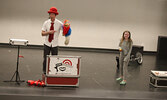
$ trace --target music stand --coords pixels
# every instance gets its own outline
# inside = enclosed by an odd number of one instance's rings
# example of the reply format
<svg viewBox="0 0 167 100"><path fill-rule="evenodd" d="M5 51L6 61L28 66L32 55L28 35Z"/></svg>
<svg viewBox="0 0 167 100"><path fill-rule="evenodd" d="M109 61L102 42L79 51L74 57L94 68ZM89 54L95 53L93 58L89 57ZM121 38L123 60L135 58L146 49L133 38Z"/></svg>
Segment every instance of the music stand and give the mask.
<svg viewBox="0 0 167 100"><path fill-rule="evenodd" d="M7 82L17 82L17 84L20 84L20 82L24 82L24 80L20 80L20 77L18 69L19 63L19 58L20 46L23 46L21 45L26 46L27 46L28 42L28 40L22 39L10 39L9 42L11 45L15 45L18 46L18 50L17 59L17 63L16 70L11 79L12 80L6 81L3 82ZM13 79L16 74L16 78L15 81L13 81Z"/></svg>

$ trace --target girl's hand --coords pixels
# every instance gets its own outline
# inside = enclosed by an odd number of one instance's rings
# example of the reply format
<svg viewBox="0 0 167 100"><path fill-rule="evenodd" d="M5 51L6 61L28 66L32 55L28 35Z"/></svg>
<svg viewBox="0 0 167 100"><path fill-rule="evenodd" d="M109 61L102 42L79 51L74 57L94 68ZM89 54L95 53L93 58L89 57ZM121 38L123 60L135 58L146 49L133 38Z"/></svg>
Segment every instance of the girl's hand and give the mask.
<svg viewBox="0 0 167 100"><path fill-rule="evenodd" d="M130 58L126 56L124 59L125 63L126 61L127 63Z"/></svg>

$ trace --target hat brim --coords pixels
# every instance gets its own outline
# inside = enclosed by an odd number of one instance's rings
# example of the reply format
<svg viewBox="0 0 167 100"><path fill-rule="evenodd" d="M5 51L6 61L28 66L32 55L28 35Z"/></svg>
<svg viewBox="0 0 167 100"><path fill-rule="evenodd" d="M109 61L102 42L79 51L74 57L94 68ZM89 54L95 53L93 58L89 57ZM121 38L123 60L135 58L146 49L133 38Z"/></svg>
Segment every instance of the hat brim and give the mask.
<svg viewBox="0 0 167 100"><path fill-rule="evenodd" d="M50 11L47 12L49 13L53 13L57 15L60 14L58 12Z"/></svg>

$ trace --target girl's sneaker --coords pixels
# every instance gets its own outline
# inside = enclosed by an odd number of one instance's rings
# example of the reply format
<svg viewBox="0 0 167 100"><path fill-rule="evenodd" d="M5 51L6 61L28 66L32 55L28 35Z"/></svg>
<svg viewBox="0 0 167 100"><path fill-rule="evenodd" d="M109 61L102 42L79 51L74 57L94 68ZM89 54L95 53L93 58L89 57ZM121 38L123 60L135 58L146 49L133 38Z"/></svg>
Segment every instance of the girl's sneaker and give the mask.
<svg viewBox="0 0 167 100"><path fill-rule="evenodd" d="M126 80L124 80L120 82L120 85L126 85Z"/></svg>
<svg viewBox="0 0 167 100"><path fill-rule="evenodd" d="M120 81L124 80L120 77L116 79L116 81Z"/></svg>

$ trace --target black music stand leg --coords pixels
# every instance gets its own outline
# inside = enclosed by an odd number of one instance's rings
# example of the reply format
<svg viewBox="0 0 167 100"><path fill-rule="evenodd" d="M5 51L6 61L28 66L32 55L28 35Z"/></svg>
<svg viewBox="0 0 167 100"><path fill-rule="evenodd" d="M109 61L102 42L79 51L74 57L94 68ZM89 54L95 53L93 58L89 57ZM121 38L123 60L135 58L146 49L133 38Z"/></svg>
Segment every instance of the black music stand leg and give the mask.
<svg viewBox="0 0 167 100"><path fill-rule="evenodd" d="M18 73L19 60L19 56L20 46L18 44L18 49L17 62L16 70L11 79L12 80L6 81L3 82L17 82L17 84L20 84L20 82L26 82L24 80L20 80L19 71ZM14 81L12 81L15 75L16 75L16 80Z"/></svg>

